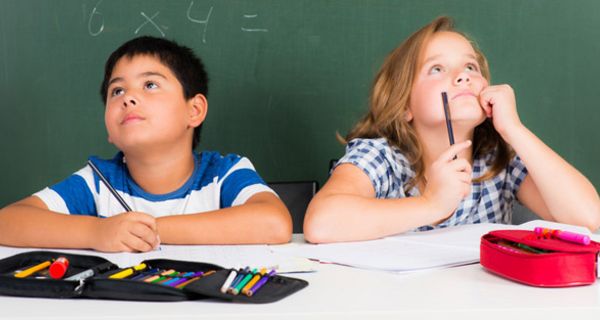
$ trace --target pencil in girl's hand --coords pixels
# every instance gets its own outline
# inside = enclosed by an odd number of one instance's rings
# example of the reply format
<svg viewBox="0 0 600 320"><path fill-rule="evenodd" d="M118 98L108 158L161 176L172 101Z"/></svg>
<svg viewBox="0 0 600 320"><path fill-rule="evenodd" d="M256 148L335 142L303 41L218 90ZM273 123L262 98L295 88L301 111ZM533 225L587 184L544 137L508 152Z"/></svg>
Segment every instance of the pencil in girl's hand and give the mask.
<svg viewBox="0 0 600 320"><path fill-rule="evenodd" d="M450 145L456 144L455 143L451 121L451 117L448 103L447 92L443 92L441 93L443 102L444 112L446 123L449 139Z"/></svg>

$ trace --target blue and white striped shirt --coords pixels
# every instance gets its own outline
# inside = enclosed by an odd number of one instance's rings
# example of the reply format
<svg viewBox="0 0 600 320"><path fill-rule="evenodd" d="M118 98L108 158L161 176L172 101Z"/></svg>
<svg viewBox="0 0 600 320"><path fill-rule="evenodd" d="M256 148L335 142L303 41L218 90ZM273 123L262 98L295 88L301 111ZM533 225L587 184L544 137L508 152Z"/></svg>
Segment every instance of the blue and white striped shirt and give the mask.
<svg viewBox="0 0 600 320"><path fill-rule="evenodd" d="M449 218L437 225L430 225L419 227L417 231L423 231L457 225L477 223L510 223L512 218L512 207L518 190L527 173L527 169L519 157L515 156L510 162L507 167L496 176L482 182L472 183L470 194L461 201L456 210ZM398 148L390 146L385 138L376 139L353 139L347 144L346 154L335 164L350 163L363 170L370 179L375 191L376 198L401 198L421 195L418 188L414 187L405 192L405 185L416 175L408 161ZM473 179L480 177L489 169L493 154L488 154L474 160L472 175Z"/></svg>
<svg viewBox="0 0 600 320"><path fill-rule="evenodd" d="M273 192L258 175L250 161L246 158L231 154L223 156L216 152L205 151L200 154L194 153L195 165L192 175L182 187L170 193L157 195L146 192L132 179L123 160L123 155L120 151L112 160L103 160L96 157L89 157L133 211L143 212L157 217L210 211L243 204L252 196L260 192ZM86 166L61 182L35 193L48 207L52 211L71 214L104 217L114 216L125 211L121 205L90 167Z"/></svg>

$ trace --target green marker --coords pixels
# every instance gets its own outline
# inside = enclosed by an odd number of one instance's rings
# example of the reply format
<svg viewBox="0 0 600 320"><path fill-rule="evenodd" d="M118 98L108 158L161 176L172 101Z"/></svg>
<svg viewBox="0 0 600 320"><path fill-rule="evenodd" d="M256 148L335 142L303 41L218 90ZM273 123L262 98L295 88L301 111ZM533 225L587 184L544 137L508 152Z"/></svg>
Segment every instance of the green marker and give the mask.
<svg viewBox="0 0 600 320"><path fill-rule="evenodd" d="M240 294L239 293L242 289L251 279L257 272L257 268L254 268L253 270L244 277L240 283L238 283L236 287L232 290L232 294L236 295Z"/></svg>

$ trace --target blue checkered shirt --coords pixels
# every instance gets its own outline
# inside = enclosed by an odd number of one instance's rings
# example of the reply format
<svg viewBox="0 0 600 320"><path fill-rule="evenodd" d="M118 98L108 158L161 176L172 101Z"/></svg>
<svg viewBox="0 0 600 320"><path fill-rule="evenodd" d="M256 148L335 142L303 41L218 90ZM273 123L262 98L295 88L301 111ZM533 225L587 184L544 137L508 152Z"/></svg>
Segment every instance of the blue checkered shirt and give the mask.
<svg viewBox="0 0 600 320"><path fill-rule="evenodd" d="M436 225L428 225L419 227L415 231L423 231L457 225L479 223L510 223L512 216L512 208L518 189L527 174L527 170L519 157L515 156L506 168L493 178L480 182L472 183L471 193L461 201L454 213L447 219ZM353 139L347 144L346 153L336 164L351 163L363 170L371 180L377 198L400 198L420 195L418 188L414 187L406 192L404 187L415 174L408 161L398 148L389 145L384 137L376 139ZM489 169L488 165L494 154L488 154L474 160L472 175L474 179L483 175Z"/></svg>

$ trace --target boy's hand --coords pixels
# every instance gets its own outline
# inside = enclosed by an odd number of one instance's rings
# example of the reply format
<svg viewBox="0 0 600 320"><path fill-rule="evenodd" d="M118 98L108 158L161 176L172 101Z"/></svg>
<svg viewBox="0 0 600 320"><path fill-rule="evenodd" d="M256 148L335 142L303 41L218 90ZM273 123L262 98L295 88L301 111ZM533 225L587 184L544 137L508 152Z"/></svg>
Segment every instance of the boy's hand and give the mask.
<svg viewBox="0 0 600 320"><path fill-rule="evenodd" d="M480 104L489 119L491 117L495 130L506 140L506 133L519 127L522 126L520 119L517 112L515 95L513 90L508 84L504 84L500 85L495 85L486 87L481 91L479 96Z"/></svg>
<svg viewBox="0 0 600 320"><path fill-rule="evenodd" d="M454 159L455 155L471 146L471 141L464 141L453 145L440 156L432 165L429 171L426 175L427 183L424 190L423 197L432 205L439 220L446 219L454 212L461 200L469 194L471 189L472 169L468 161L462 158Z"/></svg>
<svg viewBox="0 0 600 320"><path fill-rule="evenodd" d="M95 244L93 248L99 251L110 252L120 252L124 251L131 252L144 252L152 250L160 244L155 218L147 214L139 212L126 212L118 215L103 219L99 219L97 226Z"/></svg>

